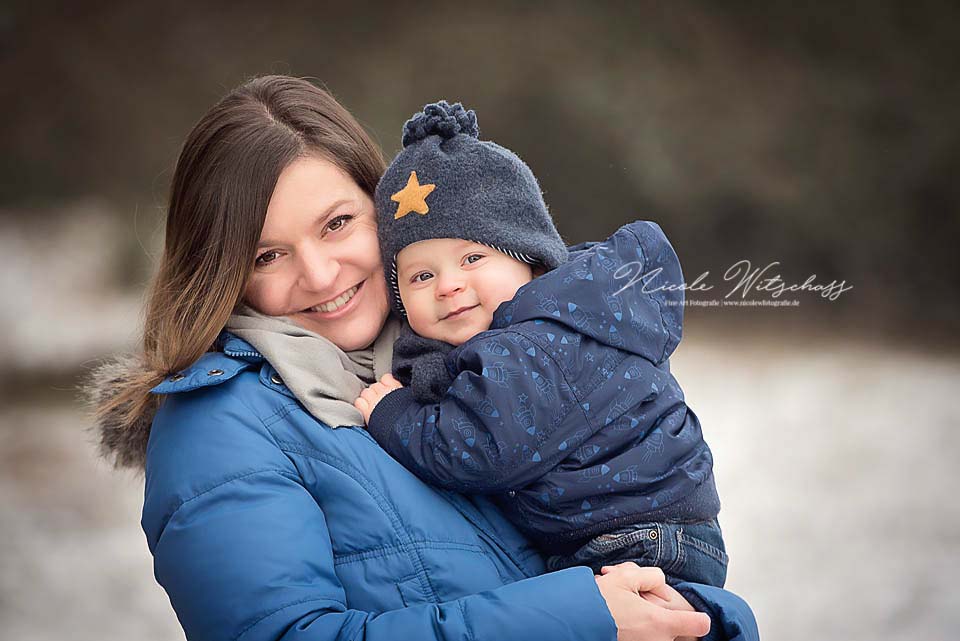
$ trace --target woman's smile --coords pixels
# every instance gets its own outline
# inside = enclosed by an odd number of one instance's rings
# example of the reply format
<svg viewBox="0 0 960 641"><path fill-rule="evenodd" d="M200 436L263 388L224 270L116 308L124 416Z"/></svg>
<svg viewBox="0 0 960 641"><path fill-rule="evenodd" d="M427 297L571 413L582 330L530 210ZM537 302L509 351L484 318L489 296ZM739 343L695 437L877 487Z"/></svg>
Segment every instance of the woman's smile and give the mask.
<svg viewBox="0 0 960 641"><path fill-rule="evenodd" d="M366 279L360 283L353 286L333 300L319 304L313 307L306 309L302 313L314 315L318 319L330 320L347 314L358 304Z"/></svg>

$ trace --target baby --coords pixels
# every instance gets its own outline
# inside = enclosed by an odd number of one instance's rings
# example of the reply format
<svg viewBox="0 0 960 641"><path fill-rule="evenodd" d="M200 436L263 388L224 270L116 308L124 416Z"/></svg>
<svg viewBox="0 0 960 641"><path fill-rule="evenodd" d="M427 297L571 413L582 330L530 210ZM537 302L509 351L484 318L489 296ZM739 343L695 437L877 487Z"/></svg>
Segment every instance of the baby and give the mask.
<svg viewBox="0 0 960 641"><path fill-rule="evenodd" d="M376 195L381 252L394 309L409 322L395 349L394 371L402 383L389 376L365 390L356 403L375 439L397 460L429 483L462 492L492 494L510 519L545 551L550 570L584 564L594 569L626 561L662 568L670 582L690 581L723 587L727 558L716 517L720 507L712 471L712 455L669 367L668 358L681 339L683 290L654 286L651 274L662 284L683 282L678 258L657 224L645 222L627 224L606 241L567 249L554 226L532 172L515 154L493 143L480 141L474 112L442 101L427 107L404 125L403 148L379 183Z"/></svg>

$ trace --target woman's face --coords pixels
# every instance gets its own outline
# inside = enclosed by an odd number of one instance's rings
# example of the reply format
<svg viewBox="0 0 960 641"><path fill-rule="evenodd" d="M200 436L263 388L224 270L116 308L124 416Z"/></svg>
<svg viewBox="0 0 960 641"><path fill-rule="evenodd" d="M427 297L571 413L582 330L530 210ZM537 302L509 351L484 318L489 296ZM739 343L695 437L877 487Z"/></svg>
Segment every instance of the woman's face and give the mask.
<svg viewBox="0 0 960 641"><path fill-rule="evenodd" d="M255 267L244 296L245 302L259 312L273 316L286 316L298 325L325 337L347 352L369 346L381 330L389 311L389 306L379 251L373 202L343 170L328 161L312 157L303 157L293 162L281 173L269 203L256 255Z"/></svg>

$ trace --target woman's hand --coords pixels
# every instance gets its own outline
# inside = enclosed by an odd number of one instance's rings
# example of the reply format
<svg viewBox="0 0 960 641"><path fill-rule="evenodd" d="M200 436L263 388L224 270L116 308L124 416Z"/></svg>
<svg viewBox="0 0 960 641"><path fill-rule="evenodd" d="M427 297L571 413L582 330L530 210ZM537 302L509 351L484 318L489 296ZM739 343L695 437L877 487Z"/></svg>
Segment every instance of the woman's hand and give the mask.
<svg viewBox="0 0 960 641"><path fill-rule="evenodd" d="M664 583L662 587L657 589L645 592L641 592L640 596L646 600L665 609L690 612L697 612L694 608L681 594L668 584ZM695 637L689 636L677 637L676 641L695 641ZM613 567L602 567L600 573L605 574L612 571Z"/></svg>
<svg viewBox="0 0 960 641"><path fill-rule="evenodd" d="M677 638L705 636L710 628L710 619L706 614L695 612L686 600L666 584L662 569L646 567L642 568L631 561L614 566L601 568L602 575L596 577L597 585L618 628L618 641L672 641Z"/></svg>
<svg viewBox="0 0 960 641"><path fill-rule="evenodd" d="M654 604L668 609L692 612L696 611L690 603L677 591L672 587L664 582L662 586L652 590L641 592L640 596ZM616 570L616 566L605 566L601 568L601 574L605 575Z"/></svg>
<svg viewBox="0 0 960 641"><path fill-rule="evenodd" d="M365 424L369 424L369 420L374 409L381 399L389 393L404 386L389 373L382 375L380 380L363 390L358 398L354 402L355 407L360 411L363 416Z"/></svg>

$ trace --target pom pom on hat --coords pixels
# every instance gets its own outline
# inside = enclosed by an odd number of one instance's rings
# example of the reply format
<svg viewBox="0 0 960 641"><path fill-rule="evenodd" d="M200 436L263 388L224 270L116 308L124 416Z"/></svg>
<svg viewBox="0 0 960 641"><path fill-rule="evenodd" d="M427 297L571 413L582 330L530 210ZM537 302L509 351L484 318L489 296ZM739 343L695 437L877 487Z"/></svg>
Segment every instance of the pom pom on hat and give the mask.
<svg viewBox="0 0 960 641"><path fill-rule="evenodd" d="M402 136L402 142L403 148L418 142L432 135L437 135L444 139L449 139L459 134L463 134L478 139L479 133L476 115L473 110L466 110L461 103L450 104L444 100L426 105L422 112L418 113L405 123Z"/></svg>

